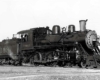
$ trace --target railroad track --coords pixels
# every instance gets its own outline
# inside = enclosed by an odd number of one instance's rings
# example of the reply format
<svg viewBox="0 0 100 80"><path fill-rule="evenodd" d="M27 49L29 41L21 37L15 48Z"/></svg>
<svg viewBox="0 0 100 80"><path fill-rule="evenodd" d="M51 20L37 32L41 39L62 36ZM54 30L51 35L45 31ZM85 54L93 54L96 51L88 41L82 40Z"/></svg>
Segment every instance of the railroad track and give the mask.
<svg viewBox="0 0 100 80"><path fill-rule="evenodd" d="M0 66L0 80L70 80L68 79L73 80L81 80L79 79L84 80L90 80L88 79L95 80L99 80L100 70L100 69L85 69L74 67L70 68L56 67L43 67L37 66L39 67L28 66L24 65L26 66Z"/></svg>

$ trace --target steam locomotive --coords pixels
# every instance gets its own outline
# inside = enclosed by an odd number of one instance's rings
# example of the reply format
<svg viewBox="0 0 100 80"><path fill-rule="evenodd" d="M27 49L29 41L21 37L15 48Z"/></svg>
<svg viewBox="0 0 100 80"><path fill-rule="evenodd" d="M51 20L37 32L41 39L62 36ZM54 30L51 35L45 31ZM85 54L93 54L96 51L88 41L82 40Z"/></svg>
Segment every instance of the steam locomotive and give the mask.
<svg viewBox="0 0 100 80"><path fill-rule="evenodd" d="M6 64L21 65L24 63L29 63L35 66L43 65L48 66L66 66L64 65L71 66L77 65L80 67L86 67L92 65L92 63L94 63L93 66L96 67L97 67L97 63L100 62L99 55L100 57L100 51L98 47L100 45L99 41L99 37L98 36L94 30L87 30L86 28L86 24L87 20L80 20L79 22L80 26L80 30L78 31L75 30L75 25L69 25L68 28L68 32L66 27L64 27L61 29L59 25L54 25L51 31L47 25L46 29L45 27L34 28L26 30L21 31L16 34L14 34L12 39L6 39L1 42L0 43L0 64Z"/></svg>

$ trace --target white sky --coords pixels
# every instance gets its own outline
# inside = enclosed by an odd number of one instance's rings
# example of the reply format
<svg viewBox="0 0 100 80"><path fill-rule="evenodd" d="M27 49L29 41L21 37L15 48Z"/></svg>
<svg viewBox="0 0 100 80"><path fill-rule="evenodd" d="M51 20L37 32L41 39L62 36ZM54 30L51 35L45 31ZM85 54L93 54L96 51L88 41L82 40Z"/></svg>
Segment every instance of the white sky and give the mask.
<svg viewBox="0 0 100 80"><path fill-rule="evenodd" d="M76 27L78 31L79 29L79 20L82 19L88 19L87 26L88 30L89 29L95 30L100 36L100 0L0 0L0 42L2 39L6 39L8 37L12 38L12 34L16 34L18 31L32 28L37 27L49 26L51 29L53 25L60 25L61 27L65 27L69 25L70 24L74 24Z"/></svg>

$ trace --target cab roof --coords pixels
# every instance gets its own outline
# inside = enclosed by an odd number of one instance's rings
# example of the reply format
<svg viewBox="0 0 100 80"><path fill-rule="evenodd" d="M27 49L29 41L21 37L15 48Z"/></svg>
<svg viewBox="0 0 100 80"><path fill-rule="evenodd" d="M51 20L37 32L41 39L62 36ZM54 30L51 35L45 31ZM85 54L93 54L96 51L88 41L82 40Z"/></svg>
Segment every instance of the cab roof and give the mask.
<svg viewBox="0 0 100 80"><path fill-rule="evenodd" d="M19 34L27 33L31 30L30 29L28 30L23 30L16 33Z"/></svg>

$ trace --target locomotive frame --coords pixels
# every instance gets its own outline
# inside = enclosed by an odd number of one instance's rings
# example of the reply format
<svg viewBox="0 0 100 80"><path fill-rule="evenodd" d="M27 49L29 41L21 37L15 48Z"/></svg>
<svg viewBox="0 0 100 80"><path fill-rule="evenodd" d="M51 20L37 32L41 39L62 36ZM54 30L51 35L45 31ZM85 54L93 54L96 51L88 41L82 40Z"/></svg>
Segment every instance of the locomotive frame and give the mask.
<svg viewBox="0 0 100 80"><path fill-rule="evenodd" d="M66 28L64 27L63 27L61 32L60 27L59 25L54 25L51 31L48 26L46 28L42 27L38 28L33 28L28 30L24 30L17 33L17 34L19 37L20 38L14 37L17 35L13 35L13 38L11 39L7 39L0 42L0 55L2 58L0 58L1 62L1 64L7 63L8 64L21 65L24 63L29 63L36 66L40 65L51 66L57 66L55 65L62 66L66 66L64 65L70 66L77 65L80 67L86 67L91 65L90 62L92 61L94 62L94 66L92 67L97 67L97 62L99 62L100 60L98 56L99 56L100 51L98 47L99 43L98 41L99 39L95 31L89 30L86 29L86 24L87 20L80 20L80 31L75 31L75 26L73 25L69 25L68 28L68 32L66 32ZM1 56L6 56L4 57Z"/></svg>

